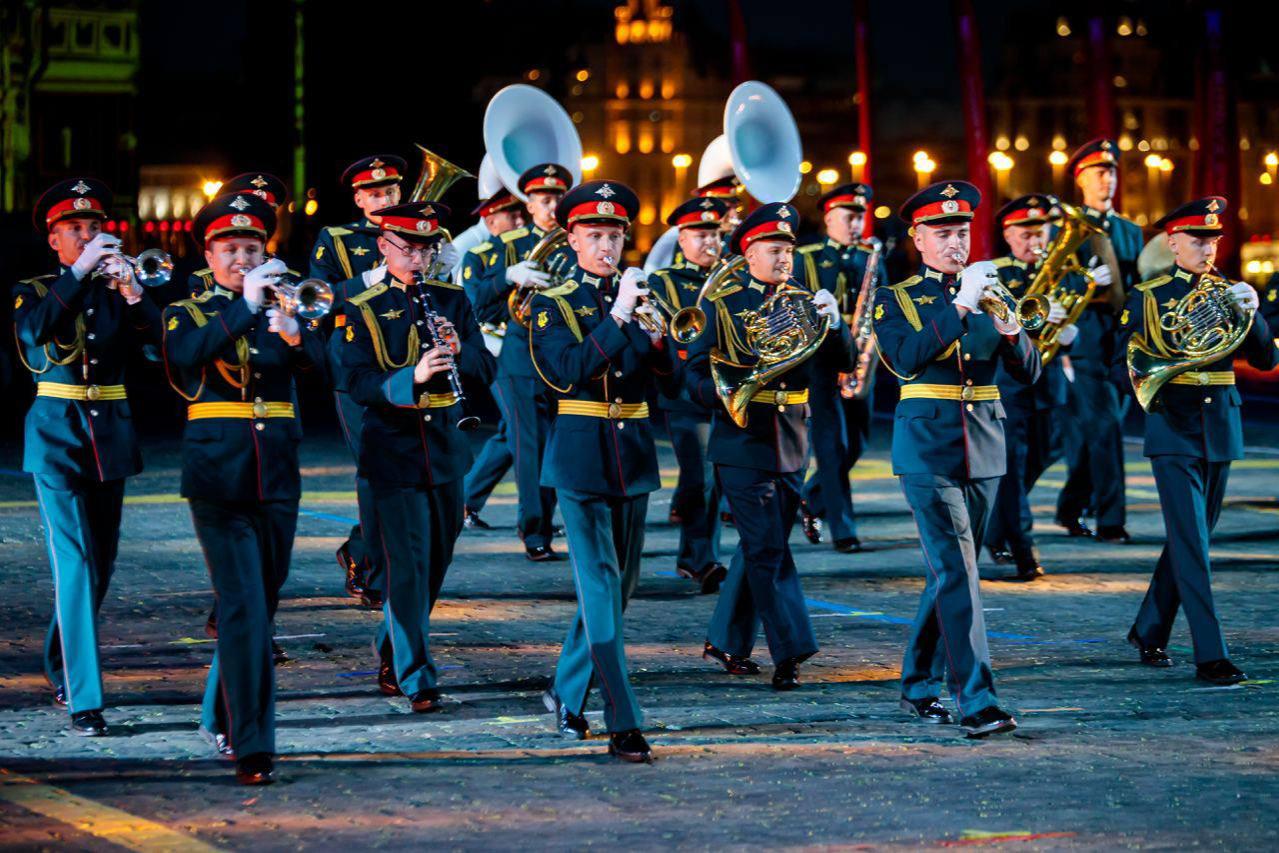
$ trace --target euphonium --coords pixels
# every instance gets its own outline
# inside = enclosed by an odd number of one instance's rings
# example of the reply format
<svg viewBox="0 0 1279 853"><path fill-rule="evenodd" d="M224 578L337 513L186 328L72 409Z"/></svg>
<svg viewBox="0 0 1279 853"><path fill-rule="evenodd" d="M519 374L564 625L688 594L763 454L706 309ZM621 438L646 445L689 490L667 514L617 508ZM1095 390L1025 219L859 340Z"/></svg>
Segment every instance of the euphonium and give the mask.
<svg viewBox="0 0 1279 853"><path fill-rule="evenodd" d="M546 268L546 262L553 253L567 244L567 231L558 227L546 233L530 251L526 261L552 276L552 287L561 283L560 276ZM513 288L507 298L508 311L512 319L526 328L530 328L532 299L538 292L536 288Z"/></svg>
<svg viewBox="0 0 1279 853"><path fill-rule="evenodd" d="M1241 309L1229 292L1230 284L1226 279L1212 274L1211 266L1193 289L1159 317L1159 324L1150 341L1135 335L1129 342L1126 355L1129 377L1140 405L1148 411L1159 390L1173 377L1226 357L1241 345L1253 322L1255 309Z"/></svg>
<svg viewBox="0 0 1279 853"><path fill-rule="evenodd" d="M418 144L417 148L422 152L422 169L409 198L410 202L425 201L438 201L454 183L463 178L474 178L474 175Z"/></svg>
<svg viewBox="0 0 1279 853"><path fill-rule="evenodd" d="M1063 328L1076 323L1090 302L1096 285L1091 272L1080 263L1076 253L1080 246L1094 235L1104 233L1102 229L1087 219L1077 208L1051 196L1049 200L1063 211L1063 220L1054 240L1044 253L1038 270L1026 289L1023 298L1040 297L1059 304L1067 311L1067 316L1060 323L1044 324L1034 342L1045 364L1052 359L1060 347L1058 337ZM1066 287L1068 273L1079 272L1083 277L1086 286L1082 291Z"/></svg>
<svg viewBox="0 0 1279 853"><path fill-rule="evenodd" d="M716 347L710 353L711 373L717 394L733 422L744 429L748 423L748 404L759 389L773 379L800 365L815 353L825 339L830 327L830 319L816 311L812 293L791 285L783 285L761 306L760 311L747 311L742 316L747 347L758 356L753 364L740 364L729 359Z"/></svg>

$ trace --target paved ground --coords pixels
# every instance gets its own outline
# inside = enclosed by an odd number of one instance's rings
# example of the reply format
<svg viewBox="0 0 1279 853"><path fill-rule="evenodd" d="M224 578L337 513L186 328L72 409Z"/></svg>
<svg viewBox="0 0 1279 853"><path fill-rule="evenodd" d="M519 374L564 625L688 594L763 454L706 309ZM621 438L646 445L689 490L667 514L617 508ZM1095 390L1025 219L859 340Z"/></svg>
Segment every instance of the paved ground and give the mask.
<svg viewBox="0 0 1279 853"><path fill-rule="evenodd" d="M880 447L855 472L867 554L847 556L794 539L823 653L804 669L807 686L779 695L761 678L733 679L701 662L698 653L712 602L672 575L675 531L666 524L669 490L653 498L641 590L627 617L628 658L659 761L651 766L624 766L605 757L603 742L567 743L553 736L539 700L574 602L567 565L526 563L512 534L513 489L505 483L486 514L499 530L463 536L436 620L436 645L449 701L446 713L422 717L376 692L370 643L378 618L345 599L333 555L353 514L352 469L337 441L320 436L304 447L307 498L277 631L295 661L277 670L281 784L244 790L195 734L198 696L212 650L201 631L211 595L185 505L176 499L176 447L148 448L148 471L130 485L119 564L101 621L111 737L90 741L65 735L65 716L51 707L37 657L52 595L30 482L12 473L0 477L0 599L5 602L0 661L0 846L165 849L202 844L225 848L400 847L413 843L452 848L846 846L1017 845L1019 849L1085 847L1275 846L1279 763L1279 634L1273 614L1279 591L1279 450L1261 450L1236 467L1215 547L1216 591L1233 654L1255 680L1233 689L1209 689L1194 680L1183 622L1172 641L1178 665L1167 672L1140 668L1122 641L1164 535L1148 466L1131 445L1127 478L1135 544L1116 548L1080 542L1040 525L1047 578L1028 586L998 582L1003 569L991 566L983 590L1000 694L1022 723L1015 736L989 742L966 742L955 729L913 726L896 709L900 651L921 583L914 529ZM1064 474L1051 470L1033 499L1045 515ZM675 471L668 447L662 449L668 481ZM1248 440L1265 445L1264 424ZM12 448L0 464L19 467Z"/></svg>

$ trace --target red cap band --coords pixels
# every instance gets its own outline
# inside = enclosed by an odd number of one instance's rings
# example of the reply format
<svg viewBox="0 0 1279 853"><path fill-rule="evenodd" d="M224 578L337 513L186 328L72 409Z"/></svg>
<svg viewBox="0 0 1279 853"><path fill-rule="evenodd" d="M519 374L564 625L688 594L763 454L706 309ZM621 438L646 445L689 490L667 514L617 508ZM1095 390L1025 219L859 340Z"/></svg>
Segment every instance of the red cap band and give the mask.
<svg viewBox="0 0 1279 853"><path fill-rule="evenodd" d="M227 233L244 232L256 234L265 239L268 235L263 221L257 217L246 213L236 213L219 217L211 221L205 229L203 236L205 242L222 234Z"/></svg>
<svg viewBox="0 0 1279 853"><path fill-rule="evenodd" d="M1114 153L1109 150L1099 150L1090 153L1081 158L1074 166L1073 174L1078 175L1083 169L1091 166L1100 165L1112 166L1117 165L1117 159Z"/></svg>
<svg viewBox="0 0 1279 853"><path fill-rule="evenodd" d="M519 200L513 196L507 195L482 206L479 208L476 215L483 217L505 209L517 206L520 204Z"/></svg>
<svg viewBox="0 0 1279 853"><path fill-rule="evenodd" d="M867 208L867 200L865 196L849 194L845 195L836 196L826 200L824 204L824 212L828 212L835 207L852 207L864 210Z"/></svg>
<svg viewBox="0 0 1279 853"><path fill-rule="evenodd" d="M960 199L949 199L921 206L913 212L913 223L918 224L941 218L960 217L968 219L972 219L972 207L967 201Z"/></svg>
<svg viewBox="0 0 1279 853"><path fill-rule="evenodd" d="M1219 215L1215 213L1208 213L1203 215L1184 217L1168 221L1164 227L1165 232L1169 234L1189 230L1223 230Z"/></svg>
<svg viewBox="0 0 1279 853"><path fill-rule="evenodd" d="M713 225L717 226L721 221L721 217L715 210L704 210L700 211L694 211L677 218L675 225L680 228L692 226L708 226Z"/></svg>
<svg viewBox="0 0 1279 853"><path fill-rule="evenodd" d="M1046 221L1048 217L1048 210L1036 207L1012 210L1002 218L1001 223L1002 226L1022 224L1029 220L1042 220Z"/></svg>
<svg viewBox="0 0 1279 853"><path fill-rule="evenodd" d="M744 233L739 241L743 252L756 241L773 237L782 237L791 242L795 241L792 226L786 220L774 220L762 223Z"/></svg>
<svg viewBox="0 0 1279 853"><path fill-rule="evenodd" d="M392 231L418 238L428 238L436 235L439 230L438 220L431 218L424 219L415 217L383 216L380 223L381 230Z"/></svg>
<svg viewBox="0 0 1279 853"><path fill-rule="evenodd" d="M105 218L106 214L99 200L88 195L74 198L65 199L50 207L46 214L46 227L61 219L83 216L100 216Z"/></svg>
<svg viewBox="0 0 1279 853"><path fill-rule="evenodd" d="M629 212L618 203L607 201L591 201L574 207L565 219L569 226L582 219L603 219L614 220L625 223L629 223Z"/></svg>
<svg viewBox="0 0 1279 853"><path fill-rule="evenodd" d="M567 182L556 175L543 175L531 179L524 184L523 191L526 193L536 191L546 191L565 192L568 188Z"/></svg>
<svg viewBox="0 0 1279 853"><path fill-rule="evenodd" d="M359 172L353 177L352 188L359 188L365 185L393 180L397 181L401 178L395 166L385 165Z"/></svg>

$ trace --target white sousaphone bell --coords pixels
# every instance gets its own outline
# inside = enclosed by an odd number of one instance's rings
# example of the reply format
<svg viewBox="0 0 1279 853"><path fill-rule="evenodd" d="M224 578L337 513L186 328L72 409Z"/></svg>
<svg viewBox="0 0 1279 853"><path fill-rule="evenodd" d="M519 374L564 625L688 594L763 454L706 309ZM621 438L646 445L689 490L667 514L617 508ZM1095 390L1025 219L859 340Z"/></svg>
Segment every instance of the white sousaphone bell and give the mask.
<svg viewBox="0 0 1279 853"><path fill-rule="evenodd" d="M582 147L578 132L567 112L556 100L541 90L525 84L515 84L503 88L490 101L484 117L483 134L486 149L501 183L523 201L528 197L518 189L518 179L525 170L542 163L557 163L571 171L574 185L581 180Z"/></svg>

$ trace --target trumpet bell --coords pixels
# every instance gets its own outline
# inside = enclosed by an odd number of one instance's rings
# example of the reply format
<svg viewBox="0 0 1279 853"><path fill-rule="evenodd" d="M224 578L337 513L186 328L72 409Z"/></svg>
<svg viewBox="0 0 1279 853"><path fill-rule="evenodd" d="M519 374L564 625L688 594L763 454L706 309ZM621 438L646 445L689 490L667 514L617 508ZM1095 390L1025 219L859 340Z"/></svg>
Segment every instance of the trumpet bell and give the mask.
<svg viewBox="0 0 1279 853"><path fill-rule="evenodd" d="M332 288L326 281L316 278L308 278L294 285L281 284L277 286L281 308L287 313L308 320L316 320L324 317L331 311L334 299Z"/></svg>
<svg viewBox="0 0 1279 853"><path fill-rule="evenodd" d="M174 268L173 260L168 253L158 248L153 248L140 253L133 261L135 279L140 286L147 287L158 287L166 284L171 280Z"/></svg>
<svg viewBox="0 0 1279 853"><path fill-rule="evenodd" d="M690 344L698 339L706 329L707 319L705 312L698 306L689 306L681 309L674 314L669 323L671 337L678 343L682 345Z"/></svg>
<svg viewBox="0 0 1279 853"><path fill-rule="evenodd" d="M734 170L751 196L763 203L786 202L793 198L799 188L801 180L800 166L803 159L802 146L797 125L787 105L774 89L759 81L747 81L734 88L725 106L724 131Z"/></svg>
<svg viewBox="0 0 1279 853"><path fill-rule="evenodd" d="M1047 298L1038 294L1030 294L1017 301L1016 308L1016 316L1022 328L1028 331L1036 331L1042 328L1047 322L1051 306Z"/></svg>
<svg viewBox="0 0 1279 853"><path fill-rule="evenodd" d="M417 182L410 196L410 201L438 201L454 183L464 178L476 177L461 167L430 151L418 143L417 147L422 155L422 168Z"/></svg>
<svg viewBox="0 0 1279 853"><path fill-rule="evenodd" d="M525 84L515 84L501 89L490 101L486 110L483 125L485 147L494 164L500 182L522 200L527 201L527 196L518 190L518 179L525 170L542 163L557 163L571 171L575 185L581 180L582 147L579 135L569 115L556 100L541 90Z"/></svg>

